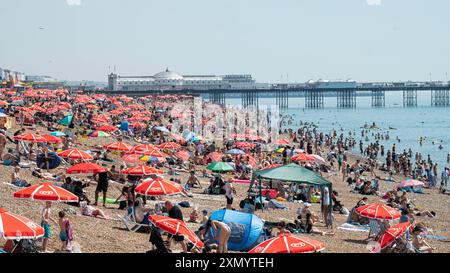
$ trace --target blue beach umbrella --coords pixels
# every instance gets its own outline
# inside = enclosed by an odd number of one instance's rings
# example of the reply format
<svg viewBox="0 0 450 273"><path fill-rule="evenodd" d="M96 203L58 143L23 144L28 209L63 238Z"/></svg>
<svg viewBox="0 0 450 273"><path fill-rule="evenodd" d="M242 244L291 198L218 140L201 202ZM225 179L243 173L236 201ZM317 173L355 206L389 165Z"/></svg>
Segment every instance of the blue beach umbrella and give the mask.
<svg viewBox="0 0 450 273"><path fill-rule="evenodd" d="M236 155L240 155L245 154L245 152L239 149L230 149L232 150L229 150L225 153L227 154Z"/></svg>
<svg viewBox="0 0 450 273"><path fill-rule="evenodd" d="M58 137L65 136L66 134L60 131L53 131L55 132L51 132L50 135Z"/></svg>

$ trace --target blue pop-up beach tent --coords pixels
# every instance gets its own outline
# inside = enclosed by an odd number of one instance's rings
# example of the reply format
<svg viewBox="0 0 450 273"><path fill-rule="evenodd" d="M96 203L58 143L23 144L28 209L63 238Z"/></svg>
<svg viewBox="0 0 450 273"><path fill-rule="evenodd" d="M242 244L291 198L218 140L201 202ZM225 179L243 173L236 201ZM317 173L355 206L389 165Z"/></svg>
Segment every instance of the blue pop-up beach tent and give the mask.
<svg viewBox="0 0 450 273"><path fill-rule="evenodd" d="M228 249L236 251L246 251L252 248L259 243L265 240L265 234L263 230L264 222L257 216L253 214L241 212L233 210L227 210L226 209L212 212L210 219L220 221L226 223L231 229L231 234L228 243ZM214 232L210 230L210 233Z"/></svg>

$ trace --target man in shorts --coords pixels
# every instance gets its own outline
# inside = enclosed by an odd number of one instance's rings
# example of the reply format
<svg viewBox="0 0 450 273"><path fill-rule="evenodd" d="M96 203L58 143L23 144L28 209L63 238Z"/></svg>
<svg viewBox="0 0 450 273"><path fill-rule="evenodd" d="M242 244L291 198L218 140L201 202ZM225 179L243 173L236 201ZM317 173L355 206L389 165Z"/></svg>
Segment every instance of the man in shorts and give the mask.
<svg viewBox="0 0 450 273"><path fill-rule="evenodd" d="M95 203L92 205L97 206L98 202L98 196L101 191L103 194L103 207L106 207L106 199L108 187L108 173L110 172L102 172L98 174L97 181L97 185L95 193Z"/></svg>
<svg viewBox="0 0 450 273"><path fill-rule="evenodd" d="M227 204L226 208L231 210L232 209L233 199L236 192L235 188L233 186L232 181L230 178L225 184L223 187L224 187L226 200Z"/></svg>
<svg viewBox="0 0 450 273"><path fill-rule="evenodd" d="M50 201L46 201L46 204L42 211L42 214L41 225L44 229L44 233L42 247L42 252L47 252L47 247L49 239L50 239L51 233L50 221L52 221L56 224L59 224L52 218L51 217L51 210L52 202Z"/></svg>

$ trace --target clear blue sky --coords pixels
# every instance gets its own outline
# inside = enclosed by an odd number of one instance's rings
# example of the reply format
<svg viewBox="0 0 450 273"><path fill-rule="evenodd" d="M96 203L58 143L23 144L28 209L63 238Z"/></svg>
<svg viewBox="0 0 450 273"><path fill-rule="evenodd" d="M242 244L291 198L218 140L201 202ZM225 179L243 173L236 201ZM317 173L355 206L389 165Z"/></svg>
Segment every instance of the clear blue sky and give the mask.
<svg viewBox="0 0 450 273"><path fill-rule="evenodd" d="M433 80L445 80L445 73L450 74L450 0L224 0L4 0L0 6L0 16L2 23L2 38L0 42L0 66L31 74L50 75L62 80L94 80L105 81L109 66L116 66L118 74L129 75L152 75L168 67L181 74L220 74L251 73L260 82L278 82L288 74L290 82L304 82L310 79L354 79L358 81L401 80L428 80L431 71Z"/></svg>

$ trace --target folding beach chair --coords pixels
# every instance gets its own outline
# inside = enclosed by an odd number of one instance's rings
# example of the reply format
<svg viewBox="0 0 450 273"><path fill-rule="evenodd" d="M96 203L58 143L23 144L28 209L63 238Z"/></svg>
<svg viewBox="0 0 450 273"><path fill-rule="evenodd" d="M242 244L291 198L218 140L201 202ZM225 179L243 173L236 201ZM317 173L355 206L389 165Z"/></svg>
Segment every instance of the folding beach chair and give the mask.
<svg viewBox="0 0 450 273"><path fill-rule="evenodd" d="M379 221L375 219L369 219L369 232L368 239L374 237L376 238L381 232L381 228L382 229Z"/></svg>
<svg viewBox="0 0 450 273"><path fill-rule="evenodd" d="M124 224L129 231L136 232L142 229L143 228L149 228L149 225L137 223L135 219L134 208L132 207L128 209L127 214L123 217L121 219Z"/></svg>

